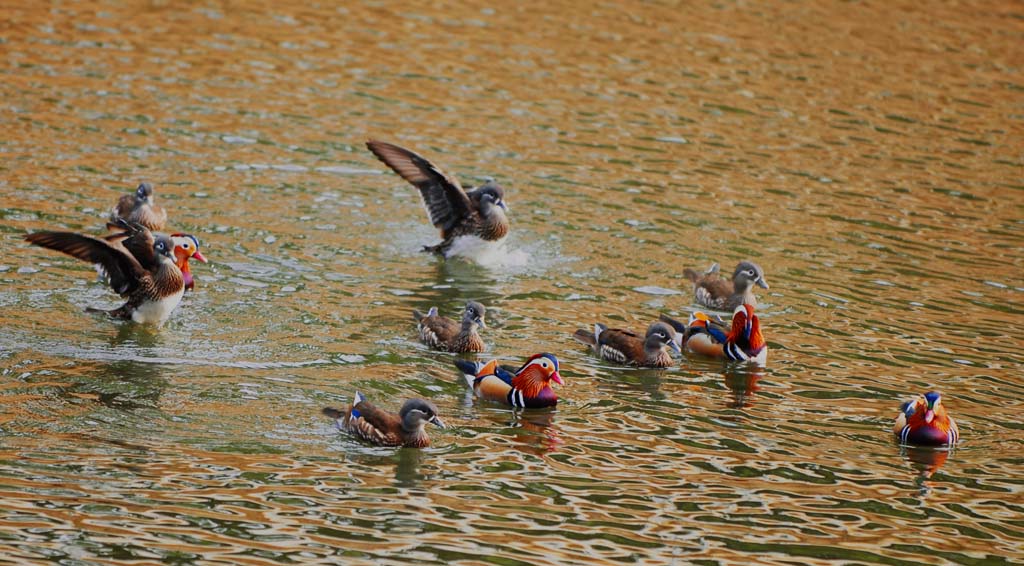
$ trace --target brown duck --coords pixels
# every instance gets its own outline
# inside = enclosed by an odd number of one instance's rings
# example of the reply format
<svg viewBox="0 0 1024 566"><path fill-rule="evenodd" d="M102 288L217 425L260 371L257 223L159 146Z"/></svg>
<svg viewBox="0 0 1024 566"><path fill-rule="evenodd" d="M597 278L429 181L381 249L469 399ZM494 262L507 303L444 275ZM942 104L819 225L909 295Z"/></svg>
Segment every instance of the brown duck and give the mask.
<svg viewBox="0 0 1024 566"><path fill-rule="evenodd" d="M110 221L115 223L119 218L131 223L140 224L150 230L159 231L164 229L167 221L167 211L154 203L153 187L150 183L142 182L133 193L122 195L111 212Z"/></svg>
<svg viewBox="0 0 1024 566"><path fill-rule="evenodd" d="M454 242L459 236L475 236L486 241L499 241L509 233L509 226L503 188L492 180L470 191L463 189L459 182L423 157L412 151L386 142L371 140L366 145L374 155L404 179L419 189L425 207L432 224L441 231L442 242L433 246L424 246L424 250L448 257Z"/></svg>
<svg viewBox="0 0 1024 566"><path fill-rule="evenodd" d="M425 429L427 423L445 428L444 424L438 416L434 404L423 399L410 399L405 402L397 415L383 411L365 400L361 393L356 392L353 403L344 411L329 407L322 409L323 414L335 420L338 428L362 440L381 446L400 446L421 448L429 446L430 440Z"/></svg>
<svg viewBox="0 0 1024 566"><path fill-rule="evenodd" d="M757 301L752 289L755 284L767 290L769 286L765 279L764 273L760 266L750 261L743 261L738 264L730 281L721 278L719 265L715 262L707 271L700 273L688 268L684 270L684 275L693 283L695 300L698 304L712 309L732 311L741 304L747 304L757 307Z"/></svg>
<svg viewBox="0 0 1024 566"><path fill-rule="evenodd" d="M620 329L611 329L600 323L596 324L593 333L580 329L573 334L574 338L591 347L596 354L603 359L621 364L648 367L662 368L672 366L674 362L666 348L670 348L679 354L680 350L675 338L675 332L672 327L662 322L655 322L649 326L643 338L631 331Z"/></svg>
<svg viewBox="0 0 1024 566"><path fill-rule="evenodd" d="M486 310L483 305L475 301L468 301L460 323L439 315L436 307L432 307L426 315L413 309L413 317L418 323L419 338L430 347L439 350L456 353L481 352L485 351L485 345L476 329L486 327L484 319Z"/></svg>

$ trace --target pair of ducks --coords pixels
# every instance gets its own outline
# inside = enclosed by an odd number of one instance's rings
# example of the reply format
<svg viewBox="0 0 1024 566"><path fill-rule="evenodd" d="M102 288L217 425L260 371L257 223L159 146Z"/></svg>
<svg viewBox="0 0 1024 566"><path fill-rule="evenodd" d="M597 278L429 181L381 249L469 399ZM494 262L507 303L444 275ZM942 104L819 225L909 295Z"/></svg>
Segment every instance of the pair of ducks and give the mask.
<svg viewBox="0 0 1024 566"><path fill-rule="evenodd" d="M111 317L146 324L162 324L179 303L185 291L195 287L189 264L190 258L205 263L206 259L200 252L198 239L191 234L177 233L166 235L155 231L163 230L167 220L167 211L154 203L153 188L149 183L141 183L133 193L122 195L111 212L107 228L113 232L101 238L71 232L41 231L26 235L25 239L32 244L61 252L81 260L96 264L98 270L108 281L112 289L127 300L124 305L109 311L88 310L108 313Z"/></svg>
<svg viewBox="0 0 1024 566"><path fill-rule="evenodd" d="M456 359L455 364L464 374L466 381L478 398L515 408L536 408L555 407L558 398L551 386L551 382L563 385L557 358L548 352L531 356L518 370L500 365L496 359L486 363ZM338 428L364 441L383 446L428 447L431 441L425 430L427 423L445 428L435 405L429 401L417 398L407 400L396 415L380 409L367 401L361 393L355 392L353 403L344 410L328 407L322 410L323 414L335 420Z"/></svg>

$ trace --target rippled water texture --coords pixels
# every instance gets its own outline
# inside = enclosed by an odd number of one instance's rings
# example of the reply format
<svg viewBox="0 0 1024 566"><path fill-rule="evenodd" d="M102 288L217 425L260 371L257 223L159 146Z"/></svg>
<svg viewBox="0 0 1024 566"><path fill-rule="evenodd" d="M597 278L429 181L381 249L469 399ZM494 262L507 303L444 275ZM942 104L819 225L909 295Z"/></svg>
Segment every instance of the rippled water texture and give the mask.
<svg viewBox="0 0 1024 566"><path fill-rule="evenodd" d="M1024 9L1016 2L897 2L618 3L374 4L23 2L0 6L2 257L0 261L0 556L15 563L326 564L998 564L1024 561L1022 329L1024 246ZM85 264L23 243L23 233L48 228L99 234L114 199L144 180L154 183L175 229L198 234L211 264L196 266L197 288L159 331L104 320L83 310L118 304ZM681 270L720 262L726 271L746 257L763 265L772 288L759 294L770 351L767 369L755 371L692 358L667 371L623 369L597 360L569 335L598 321L641 330L661 312L683 317L695 308ZM471 185L490 175L508 188L513 228L507 248L523 265L483 267L463 261L441 262L417 250L437 241L414 191L362 147L371 136L413 147ZM430 352L416 341L410 311L435 305L452 317L470 297L488 305L490 355L513 362L540 350L558 354L567 383L556 411L518 414L469 399L449 355ZM369 448L336 433L318 409L346 402L356 389L391 409L413 395L433 399L451 429L433 432L434 447L422 451ZM964 439L953 454L900 451L886 431L900 399L933 388L942 391Z"/></svg>

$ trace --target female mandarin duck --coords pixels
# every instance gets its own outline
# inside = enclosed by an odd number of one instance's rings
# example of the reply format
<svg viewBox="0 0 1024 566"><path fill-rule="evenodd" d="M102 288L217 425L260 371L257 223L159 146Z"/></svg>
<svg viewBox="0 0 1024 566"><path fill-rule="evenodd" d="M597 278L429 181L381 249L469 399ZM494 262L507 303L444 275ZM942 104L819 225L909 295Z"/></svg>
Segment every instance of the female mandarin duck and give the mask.
<svg viewBox="0 0 1024 566"><path fill-rule="evenodd" d="M184 293L184 279L173 254L174 244L170 237L159 234L155 235L143 226L121 220L119 225L127 232L113 244L106 240L69 232L42 231L26 235L25 239L35 245L62 252L79 259L101 265L109 278L109 282L114 291L128 300L119 308L107 312L111 317L130 320L140 323L161 325L179 303Z"/></svg>
<svg viewBox="0 0 1024 566"><path fill-rule="evenodd" d="M322 413L335 421L338 428L362 440L381 446L399 446L421 448L429 446L430 440L425 429L426 424L433 424L441 428L445 428L433 403L422 399L410 399L405 402L397 415L383 411L365 400L361 393L356 392L352 404L344 411L329 407L323 408Z"/></svg>
<svg viewBox="0 0 1024 566"><path fill-rule="evenodd" d="M674 362L666 348L670 348L679 353L680 348L676 340L676 333L673 328L663 322L655 322L649 326L643 339L631 330L611 329L602 324L596 324L593 334L579 328L572 337L591 347L598 356L606 360L628 365L659 368L670 367Z"/></svg>
<svg viewBox="0 0 1024 566"><path fill-rule="evenodd" d="M755 284L765 289L770 288L764 277L764 273L760 266L750 261L742 261L737 265L731 281L721 279L719 272L719 266L716 262L705 273L699 273L689 268L684 270L684 276L693 282L696 303L715 310L733 310L741 304L749 304L756 307L758 303L752 289Z"/></svg>
<svg viewBox="0 0 1024 566"><path fill-rule="evenodd" d="M735 307L731 329L726 333L724 327L713 321L703 312L695 312L691 317L689 323L685 325L662 314L661 319L674 327L680 333L682 345L691 351L703 355L737 361L749 361L765 366L767 355L767 344L762 334L758 317L754 312L754 307L748 304L743 304Z"/></svg>
<svg viewBox="0 0 1024 566"><path fill-rule="evenodd" d="M464 374L467 381L479 398L501 403L517 408L539 408L556 406L558 399L551 386L551 382L565 385L558 371L559 365L557 358L548 352L532 356L518 370L512 371L498 365L498 360L493 360L485 364L466 360L456 360L455 364Z"/></svg>
<svg viewBox="0 0 1024 566"><path fill-rule="evenodd" d="M173 246L173 253L176 264L181 271L185 284L186 292L194 289L194 278L190 271L189 259L195 259L202 263L207 263L207 259L200 252L198 239L191 234L175 233L170 236ZM128 233L120 232L103 237L107 242L120 246L121 241L128 237ZM96 266L102 278L106 279L107 275L101 264ZM117 224L108 223L106 227L110 230L115 230L120 228Z"/></svg>
<svg viewBox="0 0 1024 566"><path fill-rule="evenodd" d="M945 446L952 448L956 443L959 437L958 428L953 418L949 416L943 404L939 393L933 391L906 402L901 405L899 413L896 418L893 431L900 443L908 445L939 447Z"/></svg>
<svg viewBox="0 0 1024 566"><path fill-rule="evenodd" d="M140 184L134 193L122 195L118 201L117 205L111 210L110 221L115 223L119 218L132 223L137 223L151 230L159 231L164 229L167 219L167 212L161 207L154 204L153 189L152 185L144 182Z"/></svg>
<svg viewBox="0 0 1024 566"><path fill-rule="evenodd" d="M487 310L483 305L475 301L468 301L465 307L461 323L457 323L445 317L438 315L437 307L432 307L426 315L413 309L413 316L418 323L419 336L423 342L432 348L439 350L456 353L483 352L486 346L476 329L486 327L484 319Z"/></svg>
<svg viewBox="0 0 1024 566"><path fill-rule="evenodd" d="M464 190L458 181L418 154L402 147L381 141L371 140L366 145L373 154L405 180L418 188L432 224L441 231L442 242L433 246L425 246L423 250L448 257L455 239L462 236L475 236L486 241L498 241L505 237L509 231L503 187L491 181L469 191Z"/></svg>

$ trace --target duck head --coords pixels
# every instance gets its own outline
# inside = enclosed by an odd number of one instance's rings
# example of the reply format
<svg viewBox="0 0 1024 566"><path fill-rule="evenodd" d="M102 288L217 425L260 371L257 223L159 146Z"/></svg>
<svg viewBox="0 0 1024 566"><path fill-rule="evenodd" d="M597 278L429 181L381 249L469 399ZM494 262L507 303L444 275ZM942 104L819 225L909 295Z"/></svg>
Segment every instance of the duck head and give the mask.
<svg viewBox="0 0 1024 566"><path fill-rule="evenodd" d="M680 347L676 338L676 332L672 327L663 322L655 322L650 325L647 330L645 336L644 349L650 352L660 350L666 346L668 346L676 352L681 353Z"/></svg>
<svg viewBox="0 0 1024 566"><path fill-rule="evenodd" d="M410 399L404 403L399 412L399 416L402 422L402 428L409 433L420 431L424 428L426 424L433 424L441 428L447 428L439 417L437 409L435 405L429 401L422 399Z"/></svg>
<svg viewBox="0 0 1024 566"><path fill-rule="evenodd" d="M736 289L747 289L753 286L754 284L765 289L769 289L769 286L764 277L764 273L761 267L755 263L750 261L742 261L737 266L733 276L734 285Z"/></svg>
<svg viewBox="0 0 1024 566"><path fill-rule="evenodd" d="M176 264L182 272L185 282L186 289L192 289L194 285L194 280L191 274L189 264L189 259L194 259L202 263L207 263L207 259L202 254L199 249L199 243L197 238L190 234L176 233L171 235L171 239L173 243L173 249L174 259Z"/></svg>
<svg viewBox="0 0 1024 566"><path fill-rule="evenodd" d="M474 301L469 301L466 304L462 320L463 328L468 324L475 324L482 328L486 328L485 319L486 309L481 303Z"/></svg>

